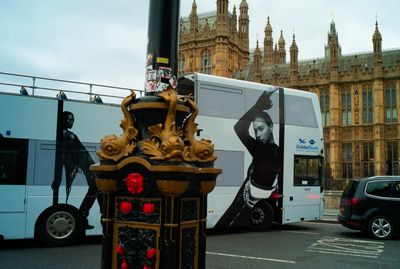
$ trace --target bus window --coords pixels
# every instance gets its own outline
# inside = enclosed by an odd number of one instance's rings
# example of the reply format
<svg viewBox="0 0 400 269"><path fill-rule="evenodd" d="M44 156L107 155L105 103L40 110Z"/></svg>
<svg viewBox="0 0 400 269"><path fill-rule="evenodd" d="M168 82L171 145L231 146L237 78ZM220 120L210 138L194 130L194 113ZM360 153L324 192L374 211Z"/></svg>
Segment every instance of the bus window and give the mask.
<svg viewBox="0 0 400 269"><path fill-rule="evenodd" d="M303 97L290 95L285 95L285 124L298 126L318 128L318 123L315 114L314 107L310 98Z"/></svg>
<svg viewBox="0 0 400 269"><path fill-rule="evenodd" d="M223 173L218 176L217 181L217 186L232 187L238 187L242 184L245 177L244 172L244 153L245 152L241 151L216 150L215 153L218 157L215 163L215 167L219 167L223 169Z"/></svg>
<svg viewBox="0 0 400 269"><path fill-rule="evenodd" d="M321 167L322 163L320 158L315 156L306 156L294 155L294 186L320 186L321 182L320 183L321 175Z"/></svg>
<svg viewBox="0 0 400 269"><path fill-rule="evenodd" d="M0 185L22 185L26 184L27 159L28 145L28 140L20 139L2 138L0 141Z"/></svg>
<svg viewBox="0 0 400 269"><path fill-rule="evenodd" d="M198 100L197 100L199 107L200 115L205 116L212 116L221 118L238 119L244 114L245 110L245 98L243 89L234 88L229 86L209 83L205 82L200 82L198 88Z"/></svg>

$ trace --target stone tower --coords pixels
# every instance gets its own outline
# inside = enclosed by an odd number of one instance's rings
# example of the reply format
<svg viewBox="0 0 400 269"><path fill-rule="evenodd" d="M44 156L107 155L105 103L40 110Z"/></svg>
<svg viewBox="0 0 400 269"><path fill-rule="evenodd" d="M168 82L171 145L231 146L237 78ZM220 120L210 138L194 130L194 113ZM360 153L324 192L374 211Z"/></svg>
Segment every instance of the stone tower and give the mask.
<svg viewBox="0 0 400 269"><path fill-rule="evenodd" d="M235 5L230 13L229 10L229 0L216 0L216 11L204 13L198 13L196 1L194 0L192 6L191 14L187 17L181 18L180 23L180 37L178 67L179 66L178 74L181 75L186 73L197 72L227 77L233 77L237 71L247 68L249 57L249 25L248 6L245 0L241 1L239 19L236 10Z"/></svg>

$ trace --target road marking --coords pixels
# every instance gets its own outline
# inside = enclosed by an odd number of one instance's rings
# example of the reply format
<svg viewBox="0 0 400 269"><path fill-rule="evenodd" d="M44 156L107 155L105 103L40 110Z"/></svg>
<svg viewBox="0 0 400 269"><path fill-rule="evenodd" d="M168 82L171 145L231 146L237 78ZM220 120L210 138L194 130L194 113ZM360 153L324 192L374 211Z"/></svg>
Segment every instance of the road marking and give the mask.
<svg viewBox="0 0 400 269"><path fill-rule="evenodd" d="M312 232L308 232L296 231L286 231L284 232L292 233L303 234L314 235L318 235L319 233Z"/></svg>
<svg viewBox="0 0 400 269"><path fill-rule="evenodd" d="M341 255L349 256L364 257L369 258L373 258L375 259L379 257L377 256L372 256L360 255L348 253L341 253L325 251L309 250L306 251L310 252L326 254Z"/></svg>
<svg viewBox="0 0 400 269"><path fill-rule="evenodd" d="M295 264L295 261L286 260L274 259L270 258L256 257L248 256L238 255L223 253L210 252L206 252L206 254L213 255L223 256L230 257L248 259L258 260L271 261L283 263L286 263Z"/></svg>
<svg viewBox="0 0 400 269"><path fill-rule="evenodd" d="M311 245L306 251L315 252L327 254L342 255L363 257L370 258L377 258L383 253L385 244L384 242L380 242L363 240L359 240L340 238L330 237L326 236Z"/></svg>

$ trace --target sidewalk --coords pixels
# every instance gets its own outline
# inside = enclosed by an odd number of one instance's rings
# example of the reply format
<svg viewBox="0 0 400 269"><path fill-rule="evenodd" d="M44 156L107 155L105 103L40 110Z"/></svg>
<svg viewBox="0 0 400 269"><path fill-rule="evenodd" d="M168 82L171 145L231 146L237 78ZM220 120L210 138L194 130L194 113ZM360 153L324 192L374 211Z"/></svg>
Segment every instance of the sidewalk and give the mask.
<svg viewBox="0 0 400 269"><path fill-rule="evenodd" d="M325 208L324 211L324 213L322 221L324 222L328 222L337 223L337 218L339 211L339 209L335 208Z"/></svg>

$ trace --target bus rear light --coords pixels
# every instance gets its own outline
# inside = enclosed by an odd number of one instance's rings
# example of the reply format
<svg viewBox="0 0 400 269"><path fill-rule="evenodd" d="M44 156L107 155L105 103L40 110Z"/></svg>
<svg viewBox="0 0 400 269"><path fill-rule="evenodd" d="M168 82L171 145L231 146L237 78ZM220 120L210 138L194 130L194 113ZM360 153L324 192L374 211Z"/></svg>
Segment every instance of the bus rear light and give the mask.
<svg viewBox="0 0 400 269"><path fill-rule="evenodd" d="M308 199L320 199L321 198L320 195L312 194L308 195L305 197Z"/></svg>
<svg viewBox="0 0 400 269"><path fill-rule="evenodd" d="M272 199L278 199L282 197L283 196L276 192L273 192L270 197Z"/></svg>

